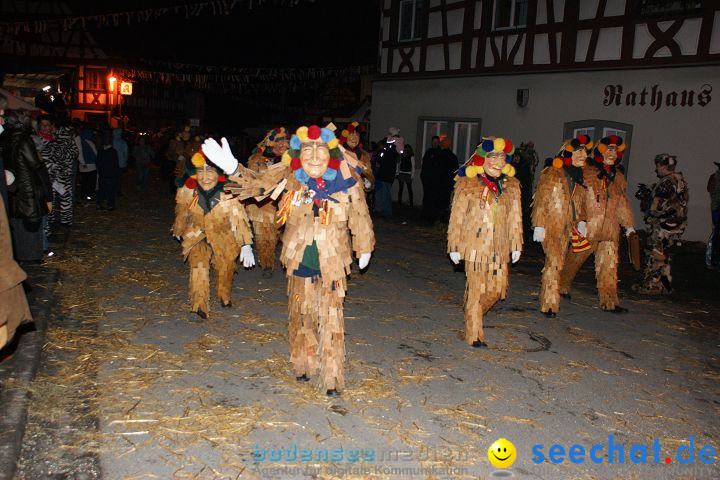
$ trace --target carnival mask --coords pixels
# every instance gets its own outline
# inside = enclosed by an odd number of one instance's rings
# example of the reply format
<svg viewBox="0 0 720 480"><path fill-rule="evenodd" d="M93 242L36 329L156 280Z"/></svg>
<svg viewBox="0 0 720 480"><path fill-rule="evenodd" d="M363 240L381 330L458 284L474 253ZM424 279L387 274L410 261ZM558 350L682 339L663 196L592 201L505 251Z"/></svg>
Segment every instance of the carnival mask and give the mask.
<svg viewBox="0 0 720 480"><path fill-rule="evenodd" d="M197 182L201 189L205 191L209 191L213 189L218 183L218 173L216 169L207 165L207 164L197 169L196 176Z"/></svg>
<svg viewBox="0 0 720 480"><path fill-rule="evenodd" d="M607 146L607 148L603 156L603 163L607 165L614 165L617 160L617 146L612 144Z"/></svg>
<svg viewBox="0 0 720 480"><path fill-rule="evenodd" d="M494 151L489 153L485 156L484 169L485 173L490 176L496 178L500 176L502 172L502 170L506 163L506 153Z"/></svg>
<svg viewBox="0 0 720 480"><path fill-rule="evenodd" d="M576 150L572 152L572 165L576 167L582 167L586 165L586 161L588 156L585 148L586 147L582 146Z"/></svg>
<svg viewBox="0 0 720 480"><path fill-rule="evenodd" d="M347 137L346 143L349 148L353 149L358 145L360 141L360 137L358 133L354 132L350 132Z"/></svg>
<svg viewBox="0 0 720 480"><path fill-rule="evenodd" d="M305 172L311 178L320 178L326 172L330 158L330 155L328 145L324 143L314 142L302 143L300 154L300 159L302 167Z"/></svg>
<svg viewBox="0 0 720 480"><path fill-rule="evenodd" d="M287 137L283 136L282 137L278 137L274 140L274 144L272 148L272 152L275 157L279 157L289 149L289 143Z"/></svg>

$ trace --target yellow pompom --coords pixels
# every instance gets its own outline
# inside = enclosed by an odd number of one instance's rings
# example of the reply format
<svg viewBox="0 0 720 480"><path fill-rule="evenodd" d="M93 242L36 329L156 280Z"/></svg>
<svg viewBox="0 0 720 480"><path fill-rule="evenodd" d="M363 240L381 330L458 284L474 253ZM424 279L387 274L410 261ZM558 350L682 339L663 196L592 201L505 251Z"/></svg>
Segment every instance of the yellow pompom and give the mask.
<svg viewBox="0 0 720 480"><path fill-rule="evenodd" d="M507 164L509 165L506 165L510 167L507 173L505 174L509 177L514 177L516 172L514 166Z"/></svg>
<svg viewBox="0 0 720 480"><path fill-rule="evenodd" d="M467 167L466 168L465 172L467 177L472 178L478 175L478 167L472 165Z"/></svg>
<svg viewBox="0 0 720 480"><path fill-rule="evenodd" d="M339 142L337 138L334 138L327 143L329 149L333 149L338 147Z"/></svg>
<svg viewBox="0 0 720 480"><path fill-rule="evenodd" d="M566 143L564 146L564 150L569 152L573 152L574 150L574 149L570 143Z"/></svg>
<svg viewBox="0 0 720 480"><path fill-rule="evenodd" d="M562 168L564 164L563 160L559 157L555 157L552 163L552 166L557 169L558 169Z"/></svg>
<svg viewBox="0 0 720 480"><path fill-rule="evenodd" d="M585 149L589 151L592 150L593 146L594 145L592 141L591 141L586 144L585 145Z"/></svg>
<svg viewBox="0 0 720 480"><path fill-rule="evenodd" d="M505 147L505 140L502 138L496 138L494 141L494 151L504 151Z"/></svg>
<svg viewBox="0 0 720 480"><path fill-rule="evenodd" d="M353 125L355 127L359 126L359 123L356 121L354 121L350 124Z"/></svg>
<svg viewBox="0 0 720 480"><path fill-rule="evenodd" d="M480 166L475 168L477 168L478 175L479 174L483 174L484 172L484 167Z"/></svg>
<svg viewBox="0 0 720 480"><path fill-rule="evenodd" d="M597 147L597 150L602 154L604 154L607 149L607 145L603 143L599 143Z"/></svg>
<svg viewBox="0 0 720 480"><path fill-rule="evenodd" d="M281 159L282 163L285 165L289 165L291 162L292 157L290 155L288 151L285 151L282 156Z"/></svg>
<svg viewBox="0 0 720 480"><path fill-rule="evenodd" d="M343 137L347 138L349 134L349 131L345 129L346 130L342 130L341 135Z"/></svg>
<svg viewBox="0 0 720 480"><path fill-rule="evenodd" d="M619 152L623 152L625 150L626 146L625 142L617 147L617 151Z"/></svg>
<svg viewBox="0 0 720 480"><path fill-rule="evenodd" d="M309 141L308 134L308 127L304 126L297 128L296 134L302 143Z"/></svg>
<svg viewBox="0 0 720 480"><path fill-rule="evenodd" d="M504 175L509 175L509 174L513 167L510 164L506 163L503 167L501 171L501 173L506 174Z"/></svg>
<svg viewBox="0 0 720 480"><path fill-rule="evenodd" d="M198 168L202 167L205 163L205 159L202 153L197 152L192 156L191 161L193 165L197 168Z"/></svg>

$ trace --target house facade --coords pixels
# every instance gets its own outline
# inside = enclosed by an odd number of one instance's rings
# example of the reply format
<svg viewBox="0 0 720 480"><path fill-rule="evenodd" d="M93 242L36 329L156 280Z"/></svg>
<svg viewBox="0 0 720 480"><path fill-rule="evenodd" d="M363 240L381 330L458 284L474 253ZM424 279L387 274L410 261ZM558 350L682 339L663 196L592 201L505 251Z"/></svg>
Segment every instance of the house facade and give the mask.
<svg viewBox="0 0 720 480"><path fill-rule="evenodd" d="M483 134L508 137L516 144L532 141L540 158L539 172L546 157L553 157L563 140L585 132L595 140L614 133L624 137L628 145L624 160L631 196L638 183L654 183L653 157L660 152L675 154L690 188L689 223L685 239L706 241L711 228L707 179L715 169L714 137L720 118L720 56L720 2L709 0L384 0L378 74L373 84L372 139L382 138L389 126L398 126L407 143L412 144L419 158L428 147L433 135L447 134L461 162L468 158ZM637 200L631 199L639 225L643 224Z"/></svg>

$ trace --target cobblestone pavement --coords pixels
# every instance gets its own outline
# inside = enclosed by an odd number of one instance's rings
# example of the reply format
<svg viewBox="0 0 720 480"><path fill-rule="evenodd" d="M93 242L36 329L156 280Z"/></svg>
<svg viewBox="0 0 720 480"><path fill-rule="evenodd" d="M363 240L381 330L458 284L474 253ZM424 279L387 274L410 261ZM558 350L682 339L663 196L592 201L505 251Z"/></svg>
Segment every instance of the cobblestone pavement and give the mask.
<svg viewBox="0 0 720 480"><path fill-rule="evenodd" d="M352 275L346 305L347 387L339 398L327 398L311 384L296 383L287 358L285 277L280 269L268 280L257 270L239 271L235 278L233 308L223 310L215 300L209 320L202 322L187 312L187 267L182 263L179 245L171 238L172 201L155 192L140 197L127 188L116 212L98 212L92 207L78 207L78 220L65 250L46 265L60 272L40 372L32 384L27 428L17 478L196 479L225 478L487 478L498 469L488 461L487 448L501 436L516 446L517 460L508 470L518 478L559 479L719 478L720 467L700 462L700 449L707 444L719 448L720 378L717 278L702 271L702 255L696 267L679 267L676 298L644 298L628 293L638 274L623 267L621 289L628 315L607 314L598 309L590 262L578 278L572 296L556 319L547 319L538 312L537 296L542 257L532 244L512 273L510 295L486 316L489 349L472 349L461 341L464 273L454 270L445 253L443 226L429 227L401 219L375 221L378 246L367 273ZM631 463L630 450L633 444L647 445L647 465ZM680 465L675 450L692 443L695 464ZM570 463L567 452L574 443L584 447L583 463ZM550 445L564 448L563 463L550 462ZM615 451L609 464L608 442L624 446L624 464ZM532 448L541 444L545 462L534 464ZM599 464L590 459L590 447L602 444ZM653 462L653 439L660 441L659 463ZM678 258L694 260L698 253L689 247Z"/></svg>

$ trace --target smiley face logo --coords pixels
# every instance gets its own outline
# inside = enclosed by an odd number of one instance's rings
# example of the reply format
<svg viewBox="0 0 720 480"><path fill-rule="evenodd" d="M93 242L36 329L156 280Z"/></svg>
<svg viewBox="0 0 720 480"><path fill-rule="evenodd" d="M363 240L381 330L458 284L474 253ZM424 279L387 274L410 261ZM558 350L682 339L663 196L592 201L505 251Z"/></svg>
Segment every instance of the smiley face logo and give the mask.
<svg viewBox="0 0 720 480"><path fill-rule="evenodd" d="M499 468L506 468L511 466L514 462L516 458L516 450L513 444L504 438L500 438L491 445L488 451L488 458L492 465Z"/></svg>

